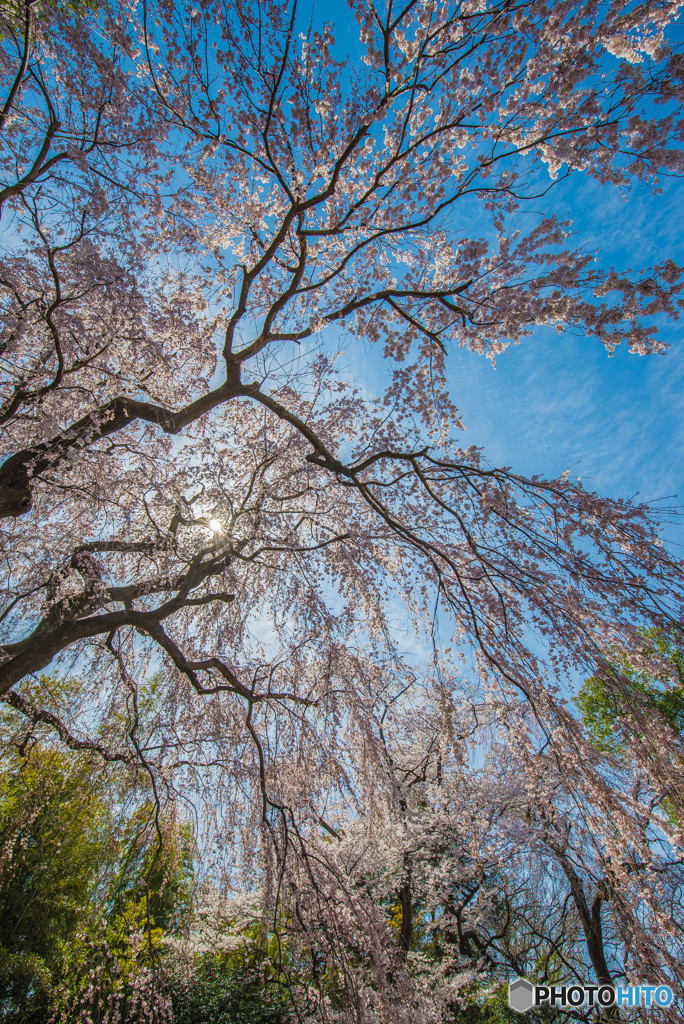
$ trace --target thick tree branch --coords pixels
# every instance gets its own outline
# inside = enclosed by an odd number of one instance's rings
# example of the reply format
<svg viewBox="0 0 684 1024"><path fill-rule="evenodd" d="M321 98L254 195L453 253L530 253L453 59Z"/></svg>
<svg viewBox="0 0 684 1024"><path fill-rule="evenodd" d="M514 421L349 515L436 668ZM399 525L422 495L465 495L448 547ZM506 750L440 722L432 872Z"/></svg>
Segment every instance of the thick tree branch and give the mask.
<svg viewBox="0 0 684 1024"><path fill-rule="evenodd" d="M86 751L94 753L107 762L122 762L132 766L137 759L129 753L112 751L93 740L85 739L80 739L74 736L60 718L53 713L37 707L23 695L16 691L11 690L3 695L1 699L6 703L26 717L34 725L41 723L49 726L58 734L60 739L66 746L75 751Z"/></svg>

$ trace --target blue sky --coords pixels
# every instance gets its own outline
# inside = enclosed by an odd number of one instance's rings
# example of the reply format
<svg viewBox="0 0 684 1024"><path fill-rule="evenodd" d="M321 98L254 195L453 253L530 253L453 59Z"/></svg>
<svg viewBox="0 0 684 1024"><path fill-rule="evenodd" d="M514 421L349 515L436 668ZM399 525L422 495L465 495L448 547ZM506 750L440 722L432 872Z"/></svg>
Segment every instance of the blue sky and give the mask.
<svg viewBox="0 0 684 1024"><path fill-rule="evenodd" d="M611 358L598 341L542 331L497 357L496 369L484 357L455 347L447 359L450 389L466 427L463 442L484 447L490 463L510 466L522 473L556 476L570 467L589 488L612 497L638 496L642 501L684 504L684 319L678 323L661 322L659 336L671 346L664 356L639 357L620 346ZM527 226L551 212L570 218L577 231L577 243L597 252L601 266L634 272L670 258L684 266L684 181L669 179L660 182L661 194L637 182L628 195L578 174L552 188L544 199L523 205L520 217ZM302 29L310 21L320 29L327 19L334 23L336 57L348 59L350 70L358 65L358 27L348 9L324 0L310 0L299 7ZM349 350L342 361L364 391L379 394L385 382L380 352L364 345L362 352ZM488 237L490 217L478 212L475 199L463 211L464 232L474 237ZM681 523L663 523L663 533L671 547L679 544L684 558L684 516ZM329 331L330 350L350 345L337 331ZM671 41L683 34L677 24L668 31Z"/></svg>
<svg viewBox="0 0 684 1024"><path fill-rule="evenodd" d="M637 357L621 346L610 358L598 341L543 332L498 356L495 370L485 358L464 350L451 351L447 362L450 388L467 429L464 442L484 446L490 463L510 466L523 473L555 476L571 466L587 487L612 497L637 497L645 502L666 499L664 506L684 505L684 318L679 323L660 322L659 338L671 346L664 356ZM601 265L635 271L670 258L684 266L684 182L670 178L659 183L663 193L655 195L650 187L637 183L627 197L612 187L576 175L552 189L538 205L540 219L547 211L569 216L578 234L578 243L596 251ZM311 6L314 21L333 20L338 56L346 56L353 64L358 48L358 30L349 13L324 0ZM670 548L684 558L684 516L678 524L671 519L661 528ZM367 351L364 384L372 387L374 356ZM675 23L667 32L670 42L682 39L682 27ZM486 235L486 228L468 218L475 235Z"/></svg>
<svg viewBox="0 0 684 1024"><path fill-rule="evenodd" d="M522 473L556 476L568 468L589 488L612 497L632 497L666 506L684 505L684 319L676 323L660 321L659 338L670 345L666 355L642 357L631 354L621 345L611 357L598 341L543 330L497 357L496 369L484 357L455 347L447 359L450 389L466 427L463 443L482 446L491 464L509 466ZM664 179L658 195L647 185L636 183L628 194L577 174L550 190L545 199L522 205L521 218L528 225L551 212L571 219L577 232L577 244L597 252L600 266L635 272L670 258L684 266L684 181ZM359 47L357 27L348 11L323 0L302 11L303 20L333 20L337 55L348 58L353 68ZM363 353L348 348L343 362L365 392L380 393L385 382L380 352L363 345ZM661 530L671 549L684 558L684 515L679 523L669 516ZM477 212L475 201L463 210L463 222L473 237L487 237L489 218ZM348 347L337 332L333 332L332 346ZM667 34L682 36L676 25Z"/></svg>
<svg viewBox="0 0 684 1024"><path fill-rule="evenodd" d="M636 357L620 346L611 358L598 342L545 331L498 356L495 370L486 359L462 350L450 353L448 364L452 393L463 415L468 442L485 446L490 462L509 465L521 472L555 475L572 466L588 487L608 495L626 497L638 493L641 500L652 501L677 494L684 507L684 322L661 322L659 336L671 346L664 356ZM579 179L566 192L562 183L555 195L556 205L567 208L583 241L599 251L601 263L634 270L670 258L684 264L684 233L680 224L684 206L684 183L670 179L659 196L644 186L635 187L627 202L617 190ZM668 523L663 531L670 544L684 545L684 524Z"/></svg>
<svg viewBox="0 0 684 1024"><path fill-rule="evenodd" d="M598 340L543 329L497 357L495 368L485 356L452 346L447 359L449 388L466 428L460 443L482 446L490 464L508 466L525 475L539 474L554 477L569 468L588 488L611 497L633 498L670 508L680 504L684 513L684 316L678 323L660 318L658 338L670 346L663 355L637 356L620 345L611 357ZM684 182L673 179L661 182L662 194L637 183L629 195L577 175L550 191L539 217L550 211L569 216L577 232L577 244L596 251L601 267L613 266L620 272L637 271L670 258L684 266ZM346 352L343 361L364 392L381 393L385 379L381 351L365 344L354 352L338 335L337 342ZM671 550L684 558L684 514L678 523L671 514L662 521L661 532ZM475 225L474 235L485 234L484 223Z"/></svg>

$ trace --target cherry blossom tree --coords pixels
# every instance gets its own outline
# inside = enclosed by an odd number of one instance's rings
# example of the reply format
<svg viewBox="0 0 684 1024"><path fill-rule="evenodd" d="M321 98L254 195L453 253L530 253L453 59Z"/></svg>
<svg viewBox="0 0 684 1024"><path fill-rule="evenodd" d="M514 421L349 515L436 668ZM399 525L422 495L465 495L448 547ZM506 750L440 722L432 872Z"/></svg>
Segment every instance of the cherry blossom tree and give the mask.
<svg viewBox="0 0 684 1024"><path fill-rule="evenodd" d="M491 740L486 759L482 759L483 727L496 737L501 713L510 723L510 710L491 701L460 710L459 722L474 727L447 741L441 716L423 708L404 711L410 722L405 730L391 720L395 703L389 686L378 704L375 726L385 754L387 780L383 803L371 815L347 817L335 840L320 840L315 860L369 892L374 906L385 909L394 941L386 954L394 958L388 990L395 1001L387 1017L437 1021L458 1019L464 1005L485 1004L515 975L554 985L561 976L567 984L669 984L681 999L681 858L662 841L662 816L624 779L608 778L613 766L596 761L585 770L595 786L590 803L566 767L560 768L552 750L512 749L510 741ZM318 956L340 913L341 887L333 890L334 914L319 896L326 887L302 870L293 899L299 911L298 927L313 954ZM355 951L345 989L363 988L364 959ZM565 1008L557 1019L595 1020L590 1010ZM680 1022L682 1010L673 1004L658 1019ZM605 1019L622 1019L614 1009ZM403 977L404 988L396 992L397 979ZM643 1019L658 1011L641 1009ZM388 744L388 735L403 738Z"/></svg>
<svg viewBox="0 0 684 1024"><path fill-rule="evenodd" d="M682 565L662 547L650 507L593 495L568 475L526 478L463 443L444 356L459 345L490 358L548 327L650 357L664 350L656 328L681 310L682 271L670 258L634 273L603 265L554 204L567 178L590 175L607 190L682 172L682 56L667 36L678 8L668 0L626 3L353 2L329 25L318 7L204 0L197 5L122 1L87 12L25 3L3 21L0 191L3 396L0 479L4 579L0 694L24 720L51 726L67 744L145 766L158 800L192 799L213 871L262 882L270 906L287 904L306 935L320 921L312 962L320 982L334 957L351 994L344 1006L320 1005L329 1017L399 1021L411 1002L409 861L395 862L403 918L397 942L371 887L341 854L352 822L404 813L393 764L420 708L439 709L432 726L456 756L464 728L480 739L482 719L525 765L527 819L565 874L588 852L624 880L633 964L678 979L674 944L657 965L646 950L653 928L680 935L677 913L659 912L657 857L681 838L662 801L682 779L667 757L667 723L644 727L629 783L591 745L565 704L562 684L575 673L614 675L614 651L633 651L644 627L681 637ZM557 788L585 823L577 848L548 830ZM40 676L47 671L82 680L68 701ZM505 798L501 793L470 829L485 836ZM382 735L383 701L412 713L391 716L397 735ZM142 699L147 679L163 669L154 700ZM373 374L349 368L367 357ZM334 38L352 32L347 54Z"/></svg>

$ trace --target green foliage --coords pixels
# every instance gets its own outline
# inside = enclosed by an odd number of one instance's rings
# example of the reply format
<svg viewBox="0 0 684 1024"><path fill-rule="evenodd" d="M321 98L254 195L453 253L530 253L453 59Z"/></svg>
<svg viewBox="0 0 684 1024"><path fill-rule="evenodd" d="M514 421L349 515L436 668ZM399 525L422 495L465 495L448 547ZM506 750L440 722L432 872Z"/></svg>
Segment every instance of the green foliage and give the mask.
<svg viewBox="0 0 684 1024"><path fill-rule="evenodd" d="M449 1024L555 1024L567 1020L567 1016L559 1011L549 1007L538 1007L533 1010L522 1013L512 1010L508 1004L508 985L502 985L481 1000L475 1000L462 1008L455 1011L453 1019Z"/></svg>
<svg viewBox="0 0 684 1024"><path fill-rule="evenodd" d="M6 748L0 779L0 1024L44 1024L49 1018L70 1020L95 970L100 971L99 994L125 1001L142 973L158 967L164 931L178 927L190 906L193 888L193 844L189 827L167 815L156 822L153 804L144 792L140 795L129 776L122 777L121 767L105 767L93 758L41 744L34 736L22 754L11 742ZM6 739L17 731L10 712L4 711L0 729ZM101 966L110 958L106 978Z"/></svg>
<svg viewBox="0 0 684 1024"><path fill-rule="evenodd" d="M174 1024L282 1024L289 1019L290 1006L286 990L275 981L267 979L257 963L250 963L232 953L199 957L192 972L185 980L177 977L170 980L169 987L173 1008Z"/></svg>
<svg viewBox="0 0 684 1024"><path fill-rule="evenodd" d="M6 769L0 776L0 1021L31 1021L41 1019L48 999L52 976L63 967L68 940L77 928L83 907L102 899L101 879L111 858L111 839L103 776L87 763L53 750L34 748L26 758L14 751L5 758Z"/></svg>
<svg viewBox="0 0 684 1024"><path fill-rule="evenodd" d="M616 729L618 708L615 696L607 689L605 681L599 677L593 676L586 680L573 701L580 711L581 717L588 731L594 746L601 752L617 755L624 748Z"/></svg>
<svg viewBox="0 0 684 1024"><path fill-rule="evenodd" d="M678 734L684 734L684 651L676 647L669 638L653 630L644 630L642 634L647 645L647 652L661 655L671 670L668 677L659 677L637 669L626 653L616 660L613 674L621 676L619 689L610 687L605 679L595 675L586 680L574 701L593 742L597 749L619 757L625 757L625 744L619 730L619 717L631 720L630 710L636 703L661 715Z"/></svg>
<svg viewBox="0 0 684 1024"><path fill-rule="evenodd" d="M144 905L155 925L165 931L172 931L179 927L192 902L194 883L194 850L191 832L187 824L164 820L161 842L156 830L154 808L149 800L138 806L123 825L120 836L120 846L122 853L113 871L107 897L109 918L126 915L128 908L138 904Z"/></svg>
<svg viewBox="0 0 684 1024"><path fill-rule="evenodd" d="M101 0L36 0L27 4L21 0L3 0L0 4L0 38L15 35L23 36L25 28L26 12L27 6L30 7L34 24L42 21L53 12L69 15L85 16L90 13L95 13L102 8Z"/></svg>
<svg viewBox="0 0 684 1024"><path fill-rule="evenodd" d="M54 748L50 731L36 723L28 732L23 719L9 706L0 706L0 743L5 750L0 768L0 1024L74 1024L87 1021L153 1024L173 1020L181 1024L280 1024L287 1019L288 992L267 969L273 951L264 935L245 935L240 951L200 957L179 971L165 945L166 937L184 928L195 898L194 843L190 826L170 813L158 815L150 794L125 766L103 765L98 756ZM78 682L41 677L23 688L26 696L58 714L78 689ZM155 715L161 680L154 676L140 688L136 710L139 725ZM113 742L133 726L129 720L108 723Z"/></svg>

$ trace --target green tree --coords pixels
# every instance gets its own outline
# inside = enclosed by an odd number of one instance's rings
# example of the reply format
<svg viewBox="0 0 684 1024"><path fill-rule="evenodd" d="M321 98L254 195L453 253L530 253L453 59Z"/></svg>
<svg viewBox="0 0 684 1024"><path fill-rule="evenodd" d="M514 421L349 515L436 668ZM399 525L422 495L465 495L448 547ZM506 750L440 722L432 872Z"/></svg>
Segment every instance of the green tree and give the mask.
<svg viewBox="0 0 684 1024"><path fill-rule="evenodd" d="M28 725L12 706L0 706L0 887L0 1024L75 1024L86 1021L154 1024L173 1019L180 1024L278 1024L286 1020L291 1000L270 963L274 953L265 935L249 932L237 950L191 957L181 965L164 940L175 932L192 932L192 907L196 899L195 848L191 827L169 807L162 813L144 783L145 773L130 772L126 763L104 761L99 749L57 748L52 740L61 705L80 688L76 681L40 677L21 691L30 702L38 692L51 711ZM106 723L107 738L123 750L121 739L154 716L160 677L154 676L139 689L134 717Z"/></svg>
<svg viewBox="0 0 684 1024"><path fill-rule="evenodd" d="M85 758L78 758L53 750L34 747L26 757L12 749L6 756L0 779L0 1021L32 1022L44 1020L53 980L65 964L69 939L76 933L85 907L98 904L104 897L102 881L112 860L114 843L111 814L106 791L106 775Z"/></svg>
<svg viewBox="0 0 684 1024"><path fill-rule="evenodd" d="M291 1019L291 1005L286 988L268 975L259 957L246 951L236 951L231 953L210 954L197 959L191 972L184 978L177 975L169 979L168 988L172 1002L174 1024L282 1024Z"/></svg>
<svg viewBox="0 0 684 1024"><path fill-rule="evenodd" d="M684 672L684 651L667 636L654 629L642 631L644 646L638 654L621 654L603 675L595 675L586 680L574 701L595 747L600 751L611 755L627 766L639 761L652 777L661 794L662 805L673 823L684 820ZM659 737L660 742L643 742L646 735L659 720L672 730L667 738Z"/></svg>
<svg viewBox="0 0 684 1024"><path fill-rule="evenodd" d="M638 731L635 710L645 709L657 712L680 737L684 734L684 651L674 645L668 637L652 629L643 631L644 647L642 655L660 657L663 671L656 673L637 667L635 655L621 654L605 676L595 675L586 680L574 701L597 749L621 757L626 756L624 726L619 725L621 720Z"/></svg>
<svg viewBox="0 0 684 1024"><path fill-rule="evenodd" d="M55 749L32 737L33 746L7 746L0 775L0 1021L4 1024L44 1024L49 1019L77 1019L77 1012L91 1012L86 997L94 971L102 974L94 997L129 1006L130 994L143 974L152 972L152 987L160 967L164 933L178 928L190 907L193 893L194 847L189 827L169 813L160 817L146 794L137 792L132 777L123 779L120 766L104 765L93 755Z"/></svg>

